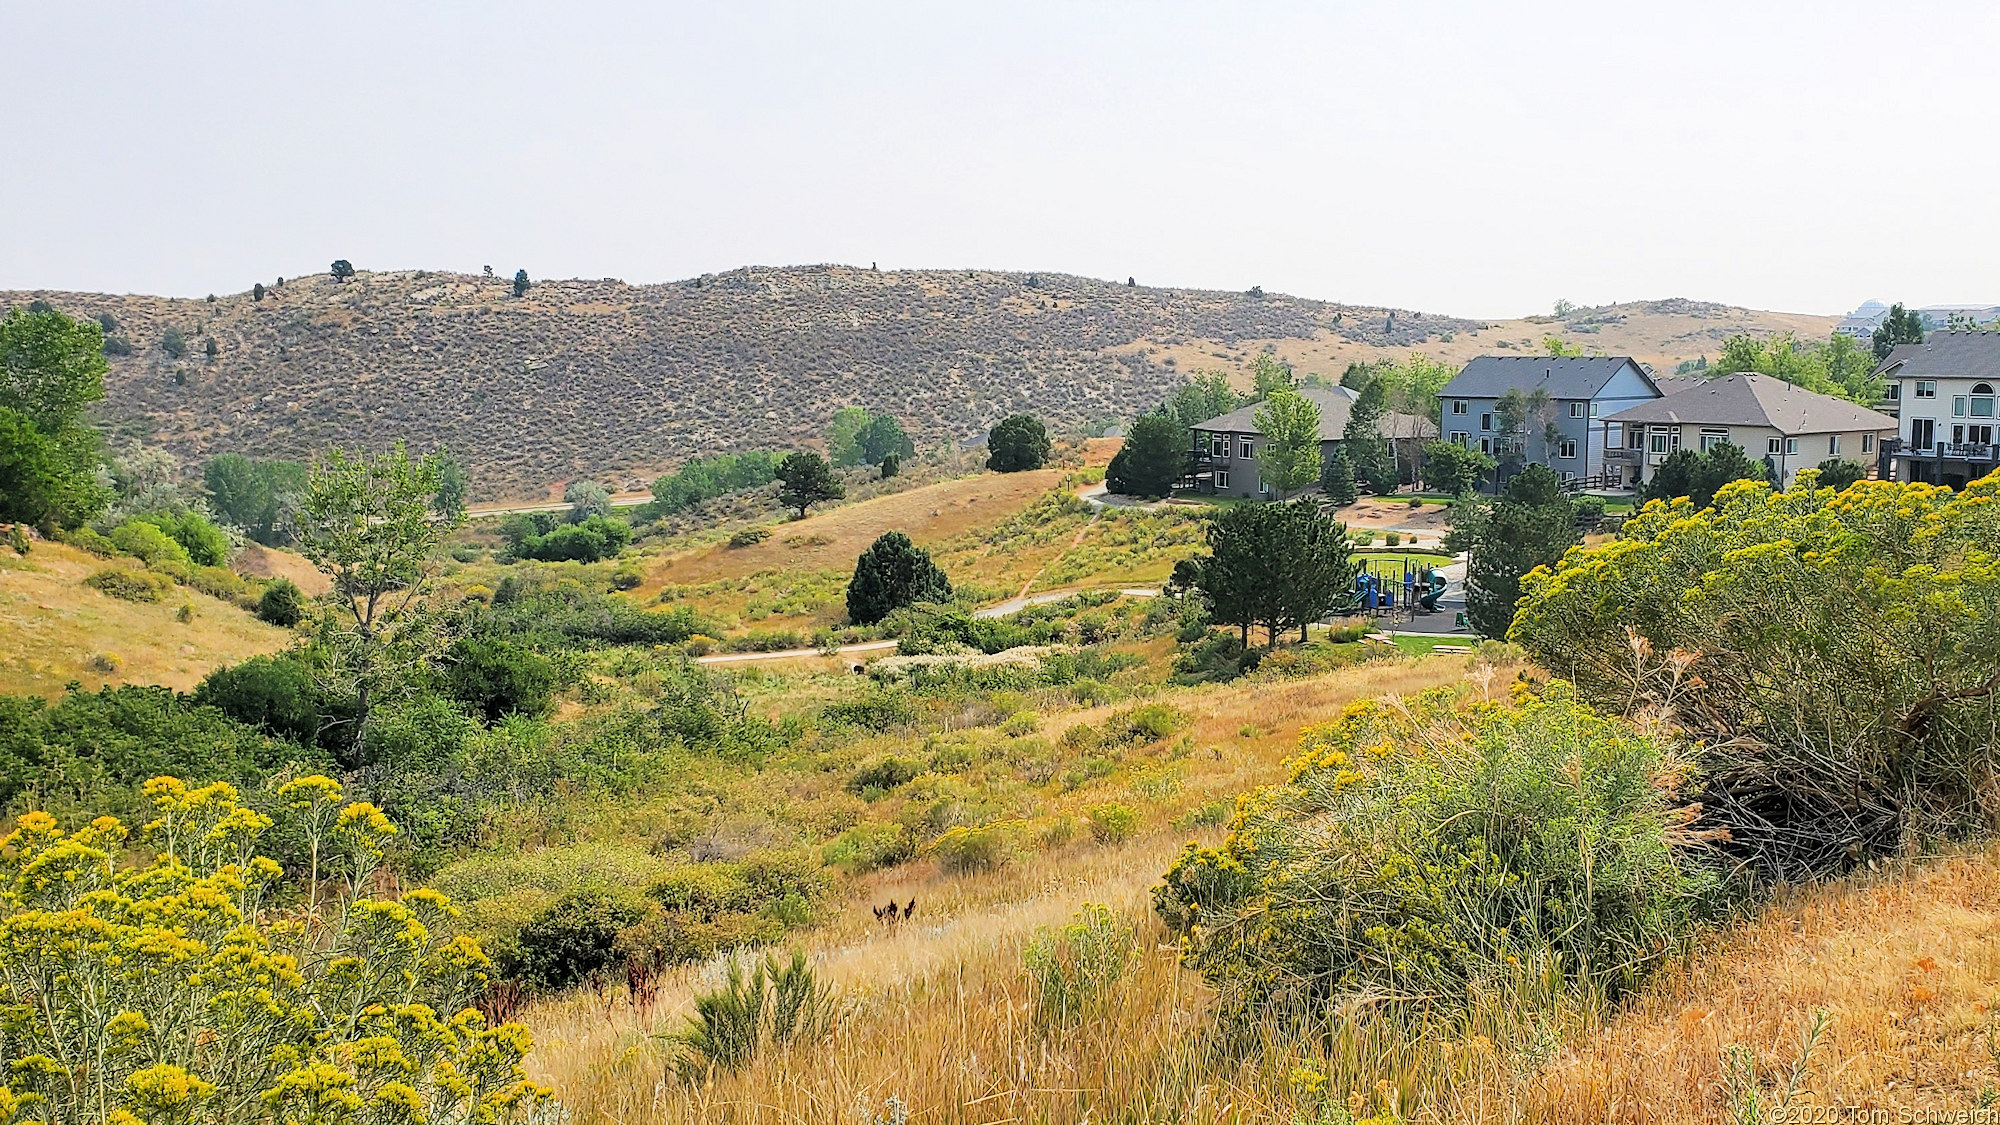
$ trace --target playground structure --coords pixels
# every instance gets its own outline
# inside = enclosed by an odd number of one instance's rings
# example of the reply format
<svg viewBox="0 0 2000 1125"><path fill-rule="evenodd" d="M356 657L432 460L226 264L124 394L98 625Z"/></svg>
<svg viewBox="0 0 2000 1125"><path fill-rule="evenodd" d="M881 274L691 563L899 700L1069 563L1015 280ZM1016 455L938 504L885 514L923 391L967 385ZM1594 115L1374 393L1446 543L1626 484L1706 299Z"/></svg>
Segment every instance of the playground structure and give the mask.
<svg viewBox="0 0 2000 1125"><path fill-rule="evenodd" d="M1440 599L1447 589L1448 582L1435 567L1420 565L1406 558L1393 561L1362 560L1360 573L1356 579L1356 601L1358 611L1374 617L1396 620L1413 620L1418 613L1438 612Z"/></svg>

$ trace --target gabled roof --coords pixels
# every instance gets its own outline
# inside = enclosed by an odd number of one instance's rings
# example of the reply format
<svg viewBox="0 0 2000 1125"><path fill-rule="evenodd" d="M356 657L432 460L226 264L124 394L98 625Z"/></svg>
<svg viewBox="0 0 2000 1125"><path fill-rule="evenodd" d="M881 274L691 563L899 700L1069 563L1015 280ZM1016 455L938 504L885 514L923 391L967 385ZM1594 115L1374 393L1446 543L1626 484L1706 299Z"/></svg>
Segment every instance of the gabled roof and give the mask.
<svg viewBox="0 0 2000 1125"><path fill-rule="evenodd" d="M1669 396L1704 384L1707 380L1701 375L1686 375L1666 376L1654 375L1652 381L1662 396Z"/></svg>
<svg viewBox="0 0 2000 1125"><path fill-rule="evenodd" d="M1887 378L2000 378L2000 331L1938 331L1930 333L1924 344L1898 344L1875 372Z"/></svg>
<svg viewBox="0 0 2000 1125"><path fill-rule="evenodd" d="M1895 419L1842 399L1811 392L1771 376L1741 372L1707 381L1700 386L1621 410L1600 421L1627 423L1770 427L1786 435L1894 430L1898 424Z"/></svg>
<svg viewBox="0 0 2000 1125"><path fill-rule="evenodd" d="M1544 388L1552 399L1592 399L1627 366L1650 387L1657 390L1653 380L1633 358L1620 356L1577 357L1499 356L1477 356L1439 392L1442 397L1496 398L1515 388L1527 393Z"/></svg>
<svg viewBox="0 0 2000 1125"><path fill-rule="evenodd" d="M1359 392L1345 387L1330 388L1299 388L1296 392L1313 403L1319 410L1319 437L1322 442L1340 440ZM1193 430L1216 433L1261 433L1254 416L1265 405L1259 402L1194 425ZM1438 430L1428 419L1410 415L1390 413L1384 416L1377 428L1386 437L1435 438Z"/></svg>

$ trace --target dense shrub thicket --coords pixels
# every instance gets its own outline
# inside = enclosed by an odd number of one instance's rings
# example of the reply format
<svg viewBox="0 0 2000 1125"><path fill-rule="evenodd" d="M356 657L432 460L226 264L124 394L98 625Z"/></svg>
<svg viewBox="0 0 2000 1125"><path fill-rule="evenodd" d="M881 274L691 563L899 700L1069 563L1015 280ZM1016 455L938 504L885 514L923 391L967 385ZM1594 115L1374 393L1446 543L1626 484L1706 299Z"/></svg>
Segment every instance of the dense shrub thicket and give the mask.
<svg viewBox="0 0 2000 1125"><path fill-rule="evenodd" d="M1988 822L2000 729L2000 479L1990 478L1956 494L1939 486L1863 481L1839 493L1802 481L1784 493L1762 483L1729 483L1704 510L1685 500L1652 503L1624 525L1620 539L1532 574L1510 636L1545 666L1574 681L1583 697L1618 710L1665 709L1705 744L1706 807L1733 835L1731 847L1770 877L1795 879L1833 870L1898 846L1907 835L1968 831Z"/></svg>
<svg viewBox="0 0 2000 1125"><path fill-rule="evenodd" d="M1569 686L1558 683L1507 706L1465 701L1440 690L1400 703L1354 703L1335 723L1306 731L1288 783L1251 794L1241 802L1230 836L1218 849L1189 846L1154 893L1156 910L1181 940L1184 960L1222 991L1226 1013L1247 1020L1274 1009L1317 1014L1331 999L1358 994L1461 1006L1474 992L1532 973L1617 992L1658 962L1715 902L1718 878L1674 849L1678 787L1687 767L1666 745L1578 704Z"/></svg>

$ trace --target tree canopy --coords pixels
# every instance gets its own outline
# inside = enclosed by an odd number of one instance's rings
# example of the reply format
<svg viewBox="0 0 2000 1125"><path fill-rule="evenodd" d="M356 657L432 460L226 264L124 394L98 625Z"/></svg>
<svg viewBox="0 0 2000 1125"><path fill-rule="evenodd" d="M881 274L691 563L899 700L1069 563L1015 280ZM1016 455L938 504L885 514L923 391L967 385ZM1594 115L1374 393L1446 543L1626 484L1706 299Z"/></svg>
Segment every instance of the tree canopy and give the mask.
<svg viewBox="0 0 2000 1125"><path fill-rule="evenodd" d="M1538 566L1555 566L1570 548L1580 542L1574 506L1562 494L1557 476L1545 466L1531 463L1509 481L1503 493L1489 508L1474 519L1470 531L1472 542L1466 581L1467 614L1474 629L1484 636L1503 639L1513 621L1523 578Z"/></svg>
<svg viewBox="0 0 2000 1125"><path fill-rule="evenodd" d="M0 319L0 519L41 525L75 527L103 512L111 496L94 478L102 459L98 434L85 420L85 408L104 397L103 327L95 320L75 320L54 309L30 312L15 308Z"/></svg>
<svg viewBox="0 0 2000 1125"><path fill-rule="evenodd" d="M888 532L878 538L858 559L846 596L849 620L856 625L875 624L895 610L922 602L947 603L954 597L951 584L925 551L900 532Z"/></svg>
<svg viewBox="0 0 2000 1125"><path fill-rule="evenodd" d="M1226 509L1210 520L1206 534L1210 554L1198 560L1192 578L1209 603L1211 620L1240 628L1246 646L1251 626L1262 626L1273 644L1281 631L1298 627L1303 641L1308 626L1352 601L1357 570L1344 527L1307 499L1293 502L1242 505Z"/></svg>
<svg viewBox="0 0 2000 1125"><path fill-rule="evenodd" d="M1894 304L1881 325L1871 335L1872 353L1877 363L1886 359L1895 346L1906 343L1924 343L1925 335L1922 315L1912 310L1908 310L1899 302Z"/></svg>
<svg viewBox="0 0 2000 1125"><path fill-rule="evenodd" d="M226 453L214 457L204 466L203 479L211 509L225 522L242 530L252 540L270 546L284 546L291 538L290 516L306 486L310 470L302 463L279 460L256 461L237 453ZM441 486L444 479L444 465L439 466Z"/></svg>
<svg viewBox="0 0 2000 1125"><path fill-rule="evenodd" d="M1288 499L1290 494L1320 480L1322 461L1319 433L1320 411L1312 401L1292 390L1280 390L1273 393L1255 413L1254 419L1265 440L1257 455L1260 477L1282 499Z"/></svg>
<svg viewBox="0 0 2000 1125"><path fill-rule="evenodd" d="M809 507L814 504L845 497L844 487L834 475L828 461L815 451L802 450L789 453L775 470L774 476L781 484L778 496L782 503L797 510L799 518L803 519Z"/></svg>
<svg viewBox="0 0 2000 1125"><path fill-rule="evenodd" d="M1640 502L1687 497L1698 508L1707 507L1723 485L1735 480L1765 480L1767 475L1763 462L1751 462L1742 449L1731 443L1723 441L1704 454L1683 448L1670 453L1637 492Z"/></svg>
<svg viewBox="0 0 2000 1125"><path fill-rule="evenodd" d="M1212 370L1195 373L1173 392L1162 406L1162 411L1183 427L1190 427L1236 409L1240 400L1224 373Z"/></svg>
<svg viewBox="0 0 2000 1125"><path fill-rule="evenodd" d="M1135 420L1107 468L1105 480L1107 490L1113 493L1148 498L1162 498L1170 495L1174 484L1185 474L1192 454L1192 437L1188 430L1164 413L1149 413Z"/></svg>
<svg viewBox="0 0 2000 1125"><path fill-rule="evenodd" d="M1037 418L1027 414L1015 414L1004 419L991 428L988 437L988 468L997 472L1015 472L1040 468L1046 463L1053 449L1045 427Z"/></svg>
<svg viewBox="0 0 2000 1125"><path fill-rule="evenodd" d="M1347 454L1357 478L1366 481L1376 494L1387 494L1396 491L1399 475L1389 441L1383 436L1380 424L1387 415L1388 387L1379 377L1368 382L1360 391L1343 428L1341 447Z"/></svg>
<svg viewBox="0 0 2000 1125"><path fill-rule="evenodd" d="M1721 355L1710 370L1722 374L1747 372L1771 376L1813 392L1847 399L1870 406L1881 398L1882 382L1873 376L1875 360L1848 335L1836 334L1824 343L1801 343L1789 332L1782 332L1764 341L1740 334L1725 341Z"/></svg>
<svg viewBox="0 0 2000 1125"><path fill-rule="evenodd" d="M1483 478L1494 470L1496 464L1491 457L1478 450L1452 442L1433 440L1424 445L1423 477L1431 487L1453 496L1462 496L1474 492Z"/></svg>

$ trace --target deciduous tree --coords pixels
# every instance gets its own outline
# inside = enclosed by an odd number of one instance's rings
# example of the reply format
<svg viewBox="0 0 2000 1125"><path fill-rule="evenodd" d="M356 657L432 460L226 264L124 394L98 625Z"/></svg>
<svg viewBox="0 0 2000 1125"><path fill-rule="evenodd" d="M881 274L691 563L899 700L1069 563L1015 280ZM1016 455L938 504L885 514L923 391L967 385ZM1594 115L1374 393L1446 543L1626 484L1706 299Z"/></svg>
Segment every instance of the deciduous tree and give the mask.
<svg viewBox="0 0 2000 1125"><path fill-rule="evenodd" d="M1264 439L1257 455L1260 478L1282 499L1288 499L1291 493L1318 481L1322 467L1319 429L1321 412L1312 401L1288 388L1273 392L1255 413L1254 420Z"/></svg>
<svg viewBox="0 0 2000 1125"><path fill-rule="evenodd" d="M111 497L93 475L102 462L98 436L85 419L85 408L105 397L102 325L92 320L77 321L58 311L27 312L16 308L0 319L0 518L40 525L74 527L103 512Z"/></svg>

